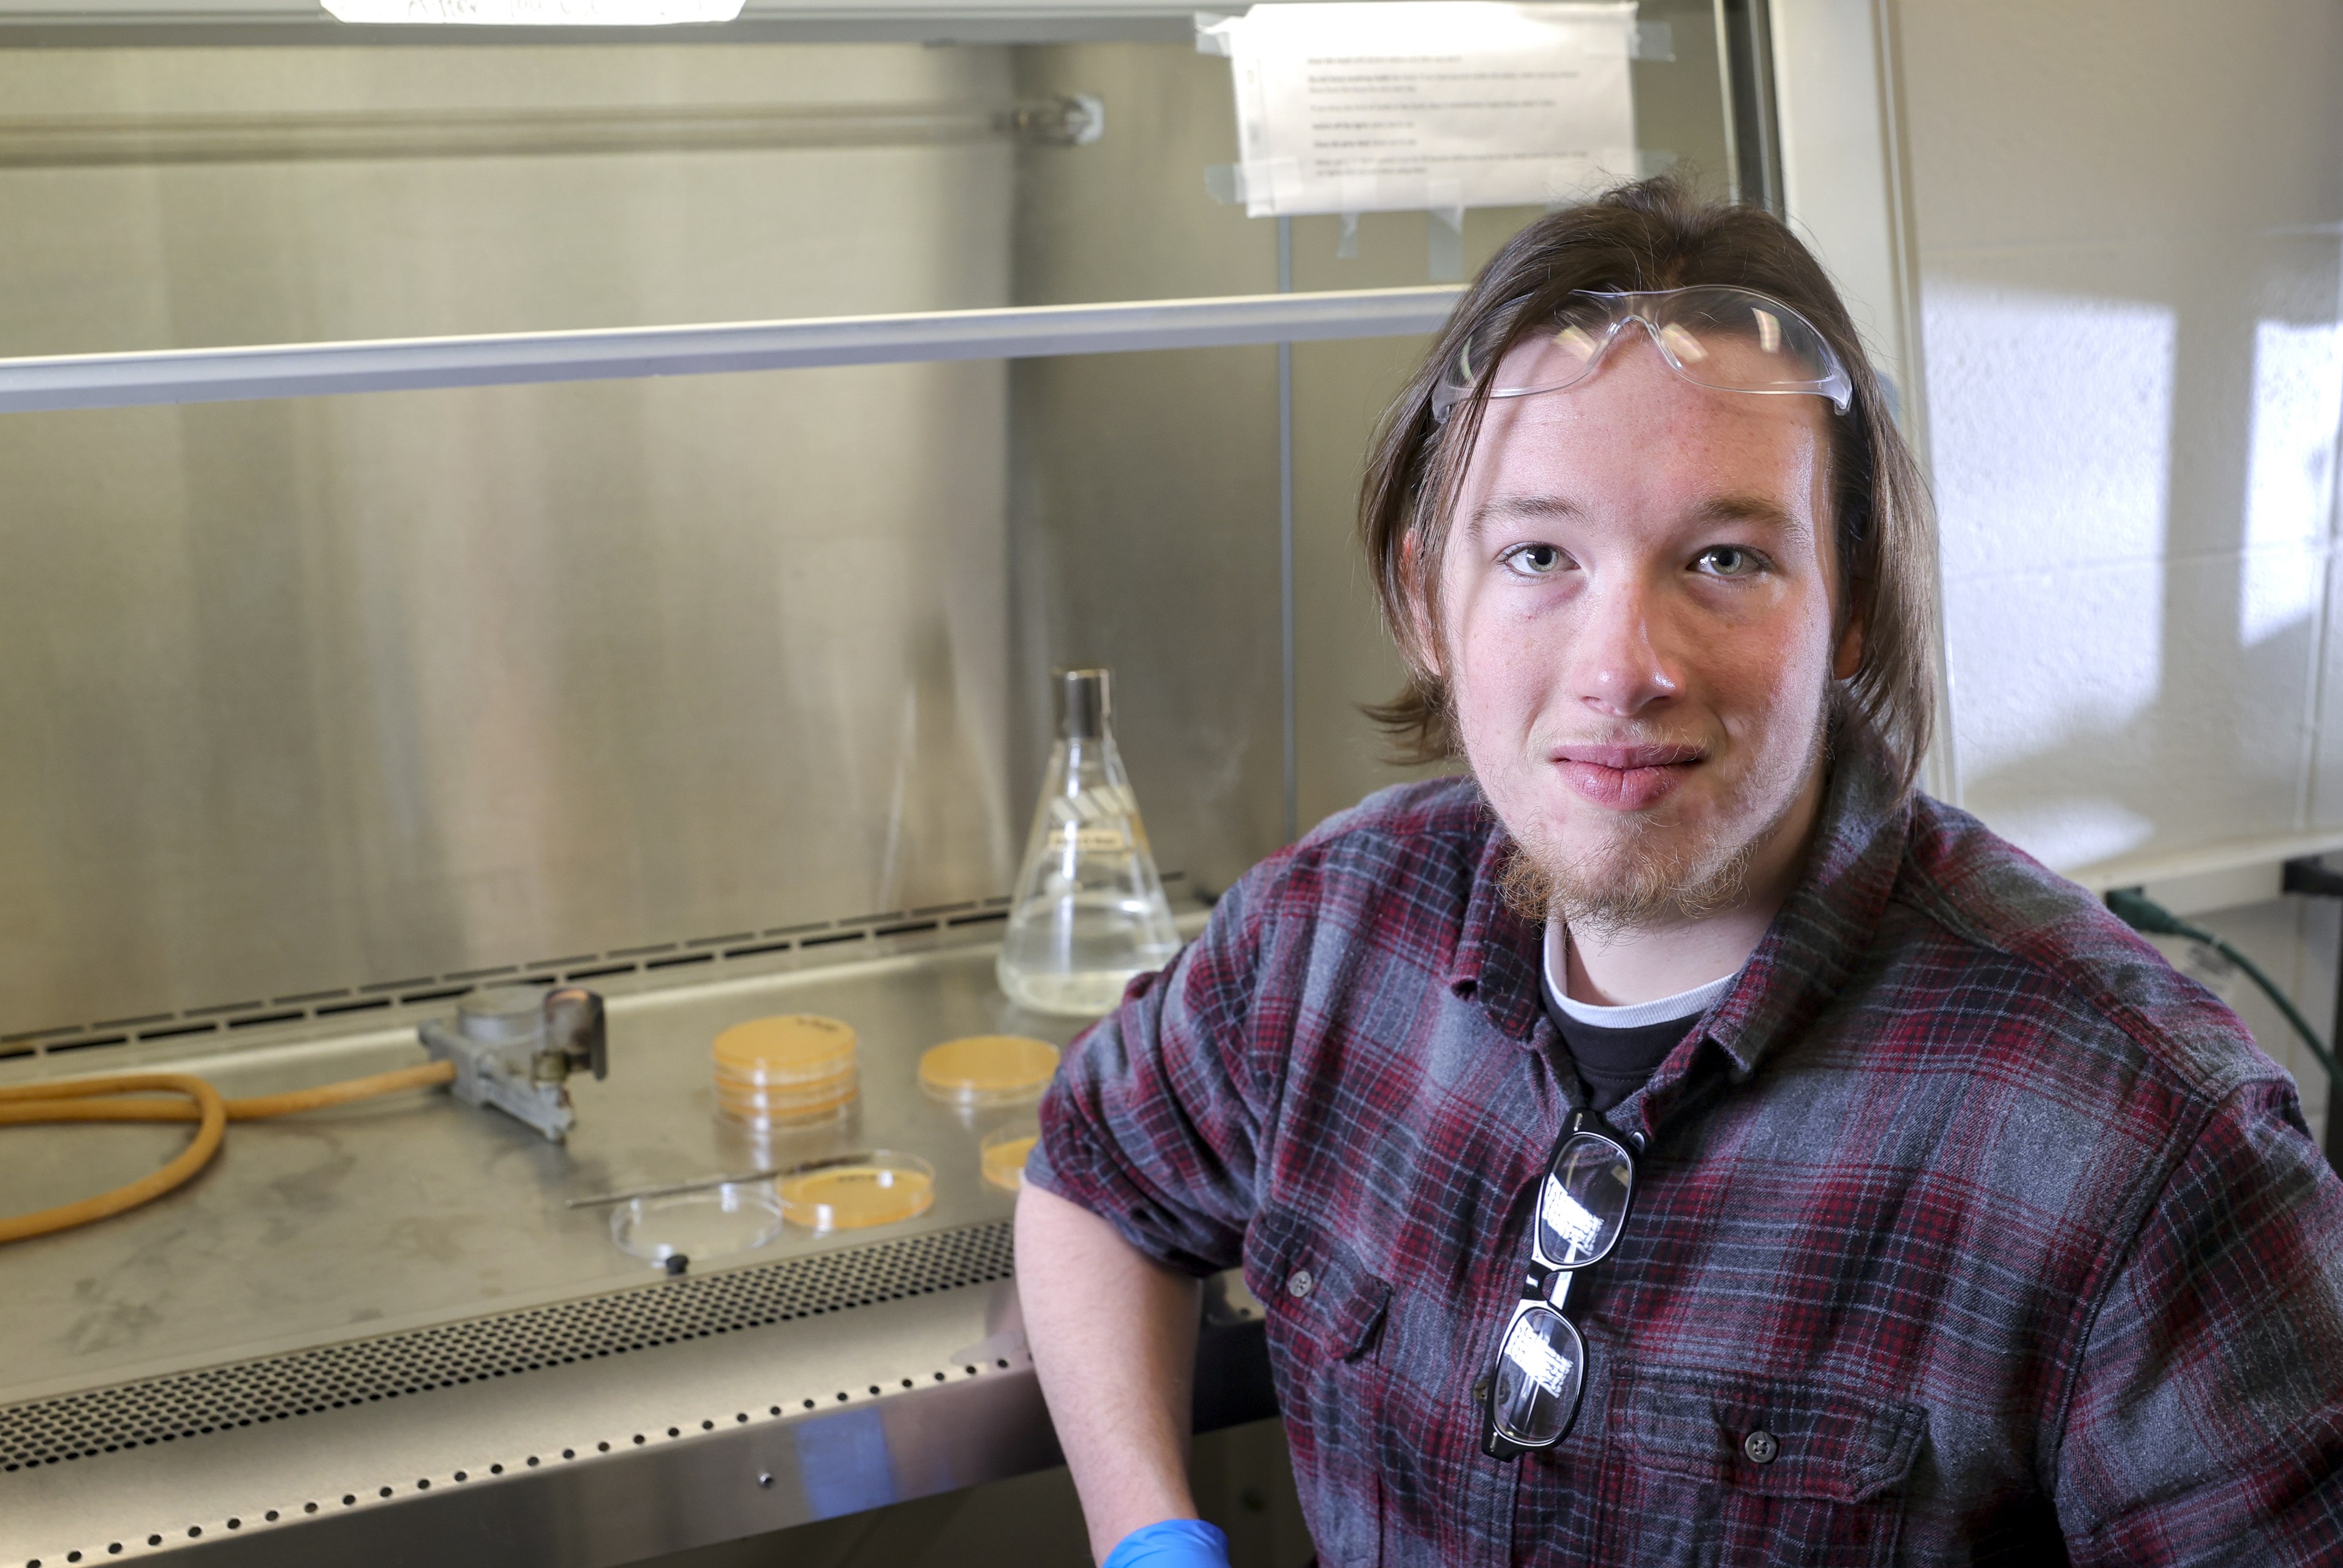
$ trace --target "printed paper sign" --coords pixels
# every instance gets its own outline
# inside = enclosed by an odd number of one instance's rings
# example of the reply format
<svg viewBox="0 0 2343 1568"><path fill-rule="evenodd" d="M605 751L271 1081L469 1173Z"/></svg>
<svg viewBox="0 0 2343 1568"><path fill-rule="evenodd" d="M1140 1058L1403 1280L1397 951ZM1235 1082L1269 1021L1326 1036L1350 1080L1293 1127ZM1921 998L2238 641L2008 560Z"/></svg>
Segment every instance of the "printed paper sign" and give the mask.
<svg viewBox="0 0 2343 1568"><path fill-rule="evenodd" d="M1232 55L1238 108L1241 191L1252 216L1550 204L1636 172L1629 61L1636 15L1634 4L1503 5L1484 0L1383 0L1380 3L1265 4L1206 28L1204 37Z"/></svg>

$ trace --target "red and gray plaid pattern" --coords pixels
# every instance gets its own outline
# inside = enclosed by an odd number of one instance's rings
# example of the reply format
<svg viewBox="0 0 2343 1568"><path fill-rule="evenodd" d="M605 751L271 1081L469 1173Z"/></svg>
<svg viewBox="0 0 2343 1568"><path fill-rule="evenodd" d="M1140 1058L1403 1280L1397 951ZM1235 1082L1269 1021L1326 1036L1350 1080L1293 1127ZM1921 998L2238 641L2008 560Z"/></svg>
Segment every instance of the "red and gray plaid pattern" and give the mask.
<svg viewBox="0 0 2343 1568"><path fill-rule="evenodd" d="M2069 885L1959 812L1925 799L1896 806L1864 747L1841 745L1812 866L1734 988L1611 1121L1642 1146L1636 1209L1617 1253L1574 1287L1568 1307L1589 1343L1588 1389L1575 1431L1555 1451L1506 1464L1481 1455L1473 1392L1518 1288L1533 1194L1569 1101L1539 993L1540 932L1497 896L1503 838L1469 782L1448 780L1387 790L1259 867L1220 902L1203 936L1075 1046L1049 1097L1031 1180L1107 1217L1143 1251L1195 1272L1240 1263L1262 1302L1302 1495L1323 1562L1334 1565L2343 1563L2343 1191L2303 1128L2294 1088L2225 1008Z"/></svg>

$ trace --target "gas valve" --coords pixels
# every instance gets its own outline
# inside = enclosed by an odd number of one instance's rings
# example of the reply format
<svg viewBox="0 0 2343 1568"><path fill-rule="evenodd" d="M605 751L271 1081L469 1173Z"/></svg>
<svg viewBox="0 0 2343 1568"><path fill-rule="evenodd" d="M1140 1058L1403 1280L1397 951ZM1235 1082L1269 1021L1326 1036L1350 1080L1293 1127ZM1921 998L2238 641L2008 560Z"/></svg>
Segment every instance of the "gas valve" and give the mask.
<svg viewBox="0 0 2343 1568"><path fill-rule="evenodd" d="M460 1000L454 1023L428 1020L418 1028L421 1043L433 1059L453 1061L457 1070L450 1092L469 1104L495 1107L537 1129L549 1141L562 1141L577 1120L566 1083L572 1071L588 1071L598 1081L608 1075L608 1048L603 1000L596 991L573 986L547 990L523 985L485 988Z"/></svg>

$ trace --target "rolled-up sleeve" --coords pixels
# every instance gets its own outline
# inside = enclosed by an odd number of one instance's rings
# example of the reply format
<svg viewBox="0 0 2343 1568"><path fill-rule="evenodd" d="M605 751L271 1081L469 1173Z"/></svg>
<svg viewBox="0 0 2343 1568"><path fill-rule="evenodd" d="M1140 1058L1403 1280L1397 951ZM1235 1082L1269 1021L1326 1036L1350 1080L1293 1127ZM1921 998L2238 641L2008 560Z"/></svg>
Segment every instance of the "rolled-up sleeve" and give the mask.
<svg viewBox="0 0 2343 1568"><path fill-rule="evenodd" d="M2343 1560L2343 1190L2302 1125L2291 1088L2262 1081L2237 1090L2220 1105L2171 1171L2117 1268L2089 1331L2058 1453L2058 1507L2076 1563L2331 1563Z"/></svg>
<svg viewBox="0 0 2343 1568"><path fill-rule="evenodd" d="M1171 1266L1202 1275L1235 1264L1254 1204L1258 1153L1269 1107L1252 1040L1265 940L1262 905L1278 861L1261 866L1219 901L1202 933L1165 971L1135 980L1117 1010L1074 1041L1041 1108L1041 1141L1026 1169L1026 1180L1105 1218L1138 1250Z"/></svg>

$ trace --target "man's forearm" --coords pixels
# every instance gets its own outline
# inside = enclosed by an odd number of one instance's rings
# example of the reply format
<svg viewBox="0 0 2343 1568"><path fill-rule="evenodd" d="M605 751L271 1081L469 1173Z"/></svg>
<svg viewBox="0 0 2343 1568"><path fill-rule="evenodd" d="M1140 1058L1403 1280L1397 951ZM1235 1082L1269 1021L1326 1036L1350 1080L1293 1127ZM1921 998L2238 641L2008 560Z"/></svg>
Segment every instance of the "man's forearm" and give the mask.
<svg viewBox="0 0 2343 1568"><path fill-rule="evenodd" d="M1106 1221L1051 1193L1028 1185L1018 1201L1016 1231L1017 1272L1026 1329L1047 1403L1081 1501L1094 1553L1101 1561L1130 1531L1162 1520L1195 1515L1185 1467L1199 1301L1197 1282L1135 1251Z"/></svg>

